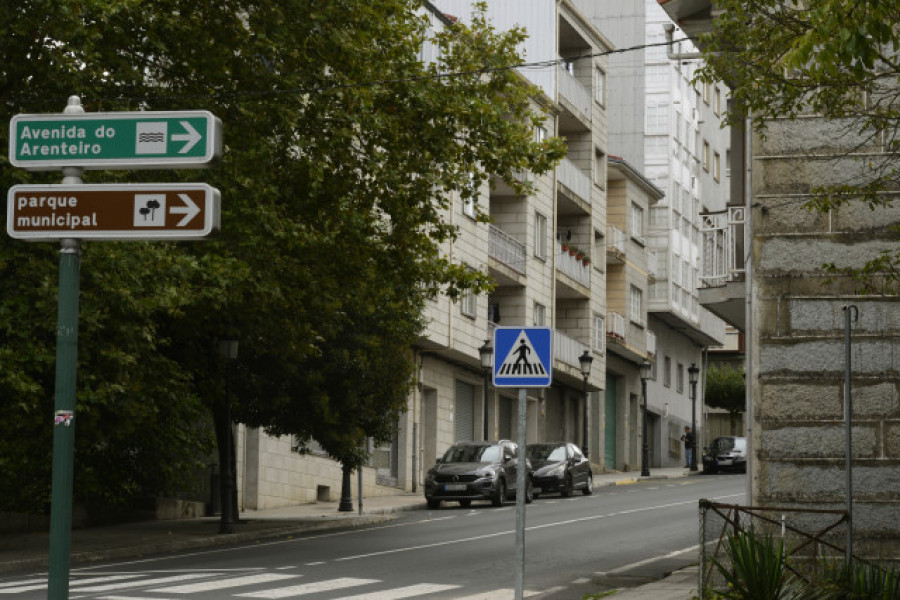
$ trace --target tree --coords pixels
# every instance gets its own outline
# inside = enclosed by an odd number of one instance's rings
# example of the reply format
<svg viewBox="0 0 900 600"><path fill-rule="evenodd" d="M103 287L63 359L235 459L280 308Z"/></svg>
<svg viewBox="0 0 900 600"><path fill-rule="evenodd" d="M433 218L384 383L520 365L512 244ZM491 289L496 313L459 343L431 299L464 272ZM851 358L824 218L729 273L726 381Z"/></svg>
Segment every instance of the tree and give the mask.
<svg viewBox="0 0 900 600"><path fill-rule="evenodd" d="M737 435L737 415L745 410L746 403L744 374L741 370L727 366L717 366L713 365L707 370L704 394L704 402L710 407L728 410L730 419L730 430L732 435Z"/></svg>
<svg viewBox="0 0 900 600"><path fill-rule="evenodd" d="M812 189L813 198L804 205L809 209L823 212L855 202L864 202L872 209L893 204L893 193L900 181L900 173L894 155L900 147L900 80L900 33L895 26L900 15L900 1L821 0L814 3L773 0L717 0L713 31L700 37L705 64L698 72L698 79L709 82L722 79L731 89L734 109L728 116L729 124L739 123L749 114L757 131L764 135L769 119L815 114L842 125L858 141L848 155L859 149L866 157L859 159L857 172L846 172L845 181L837 185L822 185ZM863 291L891 294L900 291L900 250L892 249L876 253L862 268L838 268L829 263L825 269L857 279ZM886 222L880 234L890 239L900 239L900 226ZM884 149L879 155L866 152L872 147Z"/></svg>
<svg viewBox="0 0 900 600"><path fill-rule="evenodd" d="M78 92L88 111L208 109L223 120L225 151L222 162L210 171L87 172L88 181L207 181L222 190L222 232L205 243L85 243L82 260L75 492L79 500L125 501L136 496L178 491L174 473L186 472L209 452L210 415L221 422L224 380L215 347L219 337L239 338L241 351L233 373L234 419L306 441L314 439L344 465L360 465L364 438L388 440L411 381L410 347L421 331L424 302L440 293L481 292L491 285L485 272L444 258L440 247L455 236L455 228L443 217L458 197L475 197L477 186L494 174L521 190L515 171L545 172L565 153L560 140L534 141L532 129L542 116L532 106L537 92L509 67L522 61L515 51L523 32L496 33L480 13L469 28L459 24L435 37L444 57L436 64L422 65L418 54L426 31L416 0L347 0L340 2L233 0L222 2L95 0L49 3L32 0L0 15L1 46L8 61L0 69L0 124L18 112L59 112L69 94ZM6 478L27 491L1 490L6 506L43 508L49 495L49 415L52 408L56 258L52 244L24 244L4 237L0 243L0 356L5 362L0 378L0 459ZM5 167L0 173L3 188L20 182L58 181L59 174L33 174Z"/></svg>

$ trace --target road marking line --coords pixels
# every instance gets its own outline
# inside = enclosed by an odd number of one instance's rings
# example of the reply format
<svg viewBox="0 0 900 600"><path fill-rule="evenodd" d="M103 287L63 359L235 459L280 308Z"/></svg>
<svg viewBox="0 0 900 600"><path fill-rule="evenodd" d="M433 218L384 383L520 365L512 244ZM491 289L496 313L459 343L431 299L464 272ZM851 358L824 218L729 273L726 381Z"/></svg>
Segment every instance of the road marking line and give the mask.
<svg viewBox="0 0 900 600"><path fill-rule="evenodd" d="M690 552L699 550L699 545L695 545L690 547L672 552L667 554L649 558L616 568L608 571L595 573L598 575L609 575L616 574L631 570L657 561L675 557Z"/></svg>
<svg viewBox="0 0 900 600"><path fill-rule="evenodd" d="M343 597L336 600L398 600L426 594L441 592L459 588L461 586L455 585L431 584L420 584L387 590L356 595Z"/></svg>
<svg viewBox="0 0 900 600"><path fill-rule="evenodd" d="M374 583L380 583L380 580L370 579L346 578L339 578L311 583L246 593L234 595L239 597L273 599L277 599L290 597L358 586Z"/></svg>
<svg viewBox="0 0 900 600"><path fill-rule="evenodd" d="M296 578L302 575L295 575L271 573L260 574L241 577L235 577L204 582L157 588L148 591L155 593L172 593L181 594L219 590L227 588L244 586Z"/></svg>
<svg viewBox="0 0 900 600"><path fill-rule="evenodd" d="M211 577L216 574L205 572L203 573L198 573L151 579L145 579L115 584L93 586L79 587L78 593L115 591L124 589L140 587L149 587L172 582Z"/></svg>

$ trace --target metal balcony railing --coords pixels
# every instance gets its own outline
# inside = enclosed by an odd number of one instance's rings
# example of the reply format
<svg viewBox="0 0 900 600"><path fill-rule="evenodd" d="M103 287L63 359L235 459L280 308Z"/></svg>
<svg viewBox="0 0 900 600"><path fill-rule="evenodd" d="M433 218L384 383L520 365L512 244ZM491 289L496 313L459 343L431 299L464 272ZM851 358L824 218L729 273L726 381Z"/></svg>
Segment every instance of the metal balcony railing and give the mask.
<svg viewBox="0 0 900 600"><path fill-rule="evenodd" d="M590 192L591 186L590 177L583 172L574 162L567 158L563 158L557 168L558 181L568 188L584 202L590 202Z"/></svg>
<svg viewBox="0 0 900 600"><path fill-rule="evenodd" d="M592 99L590 92L580 81L567 71L565 67L561 64L557 67L559 90L559 95L569 101L589 122L591 118Z"/></svg>
<svg viewBox="0 0 900 600"><path fill-rule="evenodd" d="M489 225L489 256L508 266L515 271L524 275L526 263L526 252L525 245L503 231L494 225Z"/></svg>
<svg viewBox="0 0 900 600"><path fill-rule="evenodd" d="M556 247L557 256L556 265L557 270L584 286L590 288L590 266L575 256L571 256L569 252L562 249L562 245L558 243Z"/></svg>
<svg viewBox="0 0 900 600"><path fill-rule="evenodd" d="M703 243L703 261L701 266L700 279L706 286L713 287L721 286L732 281L738 280L744 272L743 258L738 251L738 245L743 243L742 237L744 221L744 207L730 207L725 211L701 215L702 219L701 232Z"/></svg>
<svg viewBox="0 0 900 600"><path fill-rule="evenodd" d="M624 316L614 311L608 311L607 314L606 326L607 330L606 334L608 340L616 342L621 344L625 342L625 334L626 330L625 325L626 321Z"/></svg>

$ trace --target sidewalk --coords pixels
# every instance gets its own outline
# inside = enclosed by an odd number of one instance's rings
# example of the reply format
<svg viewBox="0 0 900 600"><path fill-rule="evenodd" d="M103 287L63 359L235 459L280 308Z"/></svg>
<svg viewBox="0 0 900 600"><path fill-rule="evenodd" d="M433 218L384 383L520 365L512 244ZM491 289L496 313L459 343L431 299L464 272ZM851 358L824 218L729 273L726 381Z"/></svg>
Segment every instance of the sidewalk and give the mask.
<svg viewBox="0 0 900 600"><path fill-rule="evenodd" d="M245 511L240 514L240 522L233 525L233 534L218 534L220 517L130 523L72 530L70 566L75 567L100 561L155 556L185 550L249 543L253 541L286 537L303 532L358 527L392 521L401 510L427 510L423 495L401 492L395 495L363 498L362 515L355 497L352 512L338 512L338 502L317 503L259 511ZM49 533L4 534L0 539L0 575L21 574L48 569ZM686 600L696 593L696 569L686 569L659 581L615 593L616 600ZM638 472L598 474L594 476L594 487L631 484L641 480L662 480L697 475L681 468L651 469L651 476L644 478Z"/></svg>

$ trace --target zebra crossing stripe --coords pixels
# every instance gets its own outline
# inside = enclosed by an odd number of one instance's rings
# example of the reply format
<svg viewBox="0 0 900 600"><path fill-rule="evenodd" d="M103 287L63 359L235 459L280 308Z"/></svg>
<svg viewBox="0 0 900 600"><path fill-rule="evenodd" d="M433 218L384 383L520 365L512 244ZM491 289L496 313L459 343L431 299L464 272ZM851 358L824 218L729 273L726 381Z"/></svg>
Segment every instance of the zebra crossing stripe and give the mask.
<svg viewBox="0 0 900 600"><path fill-rule="evenodd" d="M342 589L374 583L380 583L380 580L370 579L348 578L339 578L335 579L311 583L240 594L235 595L239 597L271 599L277 599L316 593L333 590Z"/></svg>
<svg viewBox="0 0 900 600"><path fill-rule="evenodd" d="M300 577L300 575L269 573L214 580L206 582L202 582L157 588L148 591L155 593L169 593L182 594L211 591L243 586L252 585Z"/></svg>
<svg viewBox="0 0 900 600"><path fill-rule="evenodd" d="M47 579L43 578L0 584L0 594L11 594L42 590L47 588L48 584ZM84 579L75 579L70 582L70 587L74 588L77 586L94 583L128 579L133 579L141 576L138 574L121 575L99 577Z"/></svg>
<svg viewBox="0 0 900 600"><path fill-rule="evenodd" d="M459 588L461 586L455 585L431 584L420 584L415 585L368 593L343 597L336 600L400 600L426 594L441 592Z"/></svg>
<svg viewBox="0 0 900 600"><path fill-rule="evenodd" d="M81 593L88 592L100 592L115 591L132 588L149 586L203 578L210 578L218 575L214 573L195 573L161 578L143 579L137 581L123 582L105 585L79 587L77 591Z"/></svg>

